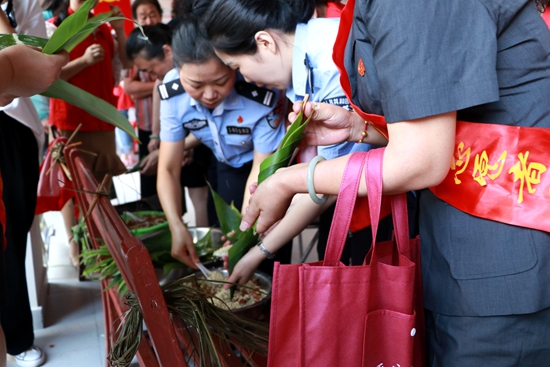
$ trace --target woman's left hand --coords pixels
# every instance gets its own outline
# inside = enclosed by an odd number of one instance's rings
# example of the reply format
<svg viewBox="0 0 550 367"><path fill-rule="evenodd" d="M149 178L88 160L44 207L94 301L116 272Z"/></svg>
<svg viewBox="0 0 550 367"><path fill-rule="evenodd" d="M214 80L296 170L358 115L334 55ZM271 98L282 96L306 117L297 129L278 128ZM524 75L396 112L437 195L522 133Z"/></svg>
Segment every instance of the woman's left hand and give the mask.
<svg viewBox="0 0 550 367"><path fill-rule="evenodd" d="M118 30L120 30L124 28L124 24L125 20L121 19L117 20L113 20L109 22L113 29ZM113 6L115 7L111 7L112 15L110 16L115 17L124 17L124 15L121 10L118 6Z"/></svg>
<svg viewBox="0 0 550 367"><path fill-rule="evenodd" d="M257 246L254 246L239 261L235 266L232 273L226 281L239 284L246 284L252 277L260 264L266 257L261 252ZM232 286L229 284L225 284L223 288L228 289ZM225 264L226 259L224 259Z"/></svg>
<svg viewBox="0 0 550 367"><path fill-rule="evenodd" d="M240 227L243 231L251 227L257 219L256 232L262 234L283 218L296 192L293 189L295 180L300 178L302 175L296 168L304 165L295 165L287 168L281 168L259 185L255 184L250 187L251 195L248 206L243 216ZM305 183L305 176L302 178Z"/></svg>
<svg viewBox="0 0 550 367"><path fill-rule="evenodd" d="M141 162L141 166L140 173L146 176L149 176L157 174L158 166L159 149L151 153L144 158Z"/></svg>

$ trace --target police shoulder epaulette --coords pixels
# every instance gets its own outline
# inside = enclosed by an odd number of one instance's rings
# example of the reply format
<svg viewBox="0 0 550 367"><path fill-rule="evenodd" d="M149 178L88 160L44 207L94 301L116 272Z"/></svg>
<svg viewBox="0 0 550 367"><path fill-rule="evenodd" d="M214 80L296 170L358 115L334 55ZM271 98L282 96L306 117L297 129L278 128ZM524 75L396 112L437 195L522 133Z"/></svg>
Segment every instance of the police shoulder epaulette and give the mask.
<svg viewBox="0 0 550 367"><path fill-rule="evenodd" d="M181 84L181 82L179 78L159 85L158 88L161 100L165 100L177 95L185 93L185 91Z"/></svg>
<svg viewBox="0 0 550 367"><path fill-rule="evenodd" d="M235 82L235 88L238 94L244 97L266 106L271 107L275 104L275 93L269 89L258 87L257 85L243 81Z"/></svg>

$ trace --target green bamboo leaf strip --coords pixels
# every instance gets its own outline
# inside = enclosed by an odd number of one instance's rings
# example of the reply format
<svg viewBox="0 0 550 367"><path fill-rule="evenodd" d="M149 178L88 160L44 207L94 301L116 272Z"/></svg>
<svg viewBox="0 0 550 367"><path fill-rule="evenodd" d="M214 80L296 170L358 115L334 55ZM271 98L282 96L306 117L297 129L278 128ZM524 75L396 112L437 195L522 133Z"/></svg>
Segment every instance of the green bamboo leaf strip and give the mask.
<svg viewBox="0 0 550 367"><path fill-rule="evenodd" d="M86 0L77 11L65 19L56 30L43 49L43 53L50 54L56 53L62 50L64 45L77 33L83 28L87 21L89 13L94 6L95 6L96 0Z"/></svg>
<svg viewBox="0 0 550 367"><path fill-rule="evenodd" d="M61 79L57 79L47 91L41 94L47 97L61 99L84 110L94 116L121 129L131 135L134 139L138 139L132 126L126 118L112 105L104 100L93 95Z"/></svg>
<svg viewBox="0 0 550 367"><path fill-rule="evenodd" d="M222 197L214 191L210 184L208 183L214 202L216 211L222 232L226 235L234 231L235 232L233 236L228 238L231 242L239 238L241 231L240 232L239 227L242 217L240 211L232 204L228 205Z"/></svg>
<svg viewBox="0 0 550 367"><path fill-rule="evenodd" d="M257 243L259 237L252 228L250 228L242 233L239 239L230 249L228 254L229 268L229 273L231 274L235 266L242 257L247 253L249 249ZM236 287L231 287L231 300Z"/></svg>
<svg viewBox="0 0 550 367"><path fill-rule="evenodd" d="M294 122L290 127L283 139L278 150L260 164L260 171L257 182L261 183L278 169L282 167L287 167L290 162L293 153L300 143L304 136L304 131L311 118L311 115L304 123L303 118L304 112L303 110L310 96L306 95L302 104L302 109ZM234 267L247 252L252 247L258 242L258 236L254 234L256 226L255 222L253 227L244 232L234 244L229 251L229 273L232 274ZM231 292L231 298L233 295L234 289L232 287Z"/></svg>
<svg viewBox="0 0 550 367"><path fill-rule="evenodd" d="M296 130L298 127L302 125L303 115L303 109L298 115L294 122L291 124L284 137L280 145L282 147L286 146L288 143L289 137L291 136L292 132Z"/></svg>
<svg viewBox="0 0 550 367"><path fill-rule="evenodd" d="M258 177L258 183L262 183L265 179L273 174L279 168L288 166L288 162L289 162L296 147L288 146L277 151L264 160L260 166L260 171Z"/></svg>
<svg viewBox="0 0 550 367"><path fill-rule="evenodd" d="M110 12L102 13L88 19L86 23L82 29L74 35L64 44L63 48L69 52L77 45L90 35L100 25L113 19L106 20L110 18L113 13L111 10ZM115 17L117 18L128 19L123 17Z"/></svg>
<svg viewBox="0 0 550 367"><path fill-rule="evenodd" d="M1 50L7 47L19 44L24 44L30 46L38 47L43 48L48 40L43 38L28 35L12 34L0 34L0 50Z"/></svg>
<svg viewBox="0 0 550 367"><path fill-rule="evenodd" d="M103 13L89 19L86 25L78 32L74 35L64 44L62 48L69 52L76 46L92 33L102 24L116 20L134 21L128 18L119 16L120 17L116 17L108 16L113 13L111 12L107 13ZM134 22L139 28L143 31L142 27L135 22Z"/></svg>
<svg viewBox="0 0 550 367"><path fill-rule="evenodd" d="M269 168L269 167L282 159L282 157L288 158L290 159L293 153L293 148L289 146L285 146L287 147L281 148L266 158L260 165L260 170L264 170Z"/></svg>

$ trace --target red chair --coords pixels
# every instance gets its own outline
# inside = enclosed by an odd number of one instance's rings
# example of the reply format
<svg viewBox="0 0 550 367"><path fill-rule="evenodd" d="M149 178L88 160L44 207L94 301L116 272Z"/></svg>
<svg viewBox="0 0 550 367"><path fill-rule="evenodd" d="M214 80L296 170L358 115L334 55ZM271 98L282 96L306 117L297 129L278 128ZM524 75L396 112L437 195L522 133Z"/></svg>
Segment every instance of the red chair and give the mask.
<svg viewBox="0 0 550 367"><path fill-rule="evenodd" d="M133 236L110 202L107 196L95 194L98 189L98 184L91 172L82 159L79 152L73 147L68 147L63 150L77 194L77 199L81 212L91 214L85 219L94 248L99 248L98 238L102 239L108 247L130 291L135 292L142 311L144 321L147 326L148 335L143 335L137 355L141 367L163 367L188 366L171 321L169 313L153 266L148 251L141 241ZM106 351L108 356L111 349L110 337L113 327L113 322L129 308L124 305L120 295L113 289L105 290L108 284L108 280L104 280L101 285L102 289L102 301L104 309L105 333L107 342Z"/></svg>
<svg viewBox="0 0 550 367"><path fill-rule="evenodd" d="M85 219L93 247L97 249L101 244L97 241L101 238L107 246L130 291L134 292L141 308L147 331L142 337L137 355L140 367L188 367L185 356L192 355L190 349L194 344L189 340L189 336L182 328L179 322L173 324L148 251L141 241L133 236L111 203L107 196L95 193L101 189L91 172L85 164L76 148L69 146L64 149L64 154L77 195L78 205L83 214L88 214ZM128 309L119 293L113 288L107 289L109 280L103 280L101 284L104 313L106 344L106 356L111 350L111 341L109 337L113 331L113 322ZM255 354L251 355L236 345L234 350L217 342L215 335L214 339L219 348L220 356L224 356L224 365L229 366L245 366L258 367L267 365L266 357ZM200 361L195 357L193 365L199 365Z"/></svg>

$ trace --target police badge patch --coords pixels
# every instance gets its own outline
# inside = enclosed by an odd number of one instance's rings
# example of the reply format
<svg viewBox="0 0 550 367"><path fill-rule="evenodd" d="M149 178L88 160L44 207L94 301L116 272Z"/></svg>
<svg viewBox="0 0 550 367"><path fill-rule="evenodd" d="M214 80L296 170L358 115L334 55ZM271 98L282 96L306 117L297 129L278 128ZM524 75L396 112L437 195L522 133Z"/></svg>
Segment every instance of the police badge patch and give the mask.
<svg viewBox="0 0 550 367"><path fill-rule="evenodd" d="M198 130L203 128L207 126L208 125L206 120L192 119L192 120L182 123L183 128L189 130Z"/></svg>
<svg viewBox="0 0 550 367"><path fill-rule="evenodd" d="M283 93L282 95L281 93L281 97L278 102L277 105L266 117L268 124L272 129L276 129L279 125L281 121L281 116L283 108L283 101L287 99L286 98Z"/></svg>

